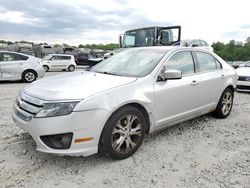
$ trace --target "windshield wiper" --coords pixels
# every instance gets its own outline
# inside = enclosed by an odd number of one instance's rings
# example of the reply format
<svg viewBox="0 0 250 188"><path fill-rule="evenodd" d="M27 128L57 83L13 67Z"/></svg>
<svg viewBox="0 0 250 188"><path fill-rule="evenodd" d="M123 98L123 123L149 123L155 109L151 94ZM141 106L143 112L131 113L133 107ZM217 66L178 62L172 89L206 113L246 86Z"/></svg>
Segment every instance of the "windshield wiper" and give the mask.
<svg viewBox="0 0 250 188"><path fill-rule="evenodd" d="M118 74L105 71L101 72L103 71L95 71L93 72L104 74L110 75L121 76L119 75Z"/></svg>

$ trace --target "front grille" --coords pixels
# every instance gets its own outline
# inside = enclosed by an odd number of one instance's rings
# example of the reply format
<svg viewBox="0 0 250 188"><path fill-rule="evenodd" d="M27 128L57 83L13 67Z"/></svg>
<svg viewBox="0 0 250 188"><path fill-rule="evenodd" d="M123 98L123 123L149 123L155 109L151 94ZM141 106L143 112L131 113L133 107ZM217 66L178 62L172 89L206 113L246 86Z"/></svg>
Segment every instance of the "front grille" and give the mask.
<svg viewBox="0 0 250 188"><path fill-rule="evenodd" d="M240 76L239 76L238 80L241 81L249 81L250 83L250 77Z"/></svg>
<svg viewBox="0 0 250 188"><path fill-rule="evenodd" d="M41 100L30 96L22 92L18 97L17 95L15 106L15 113L17 116L25 121L30 121L33 117L35 115L42 109L43 105L44 102Z"/></svg>
<svg viewBox="0 0 250 188"><path fill-rule="evenodd" d="M247 86L237 85L237 89L248 90L250 91L250 86Z"/></svg>

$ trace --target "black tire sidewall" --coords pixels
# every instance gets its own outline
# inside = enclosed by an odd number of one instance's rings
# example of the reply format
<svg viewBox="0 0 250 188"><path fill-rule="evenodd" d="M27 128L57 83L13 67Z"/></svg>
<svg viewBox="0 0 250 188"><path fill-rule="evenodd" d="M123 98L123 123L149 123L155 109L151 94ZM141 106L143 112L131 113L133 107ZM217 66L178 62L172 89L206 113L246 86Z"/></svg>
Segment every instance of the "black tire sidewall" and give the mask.
<svg viewBox="0 0 250 188"><path fill-rule="evenodd" d="M101 151L103 152L109 157L113 159L119 160L120 159L124 159L131 156L132 155L136 152L141 145L142 144L145 133L145 129L146 123L142 113L136 108L130 106L126 106L121 109L118 110L114 113L111 116L108 120L103 129L103 130L100 141L99 147L101 147ZM137 116L141 122L142 128L141 140L139 142L135 148L128 153L126 154L121 154L115 151L112 146L112 141L111 139L113 130L116 125L117 121L118 121L124 116L128 114L133 114Z"/></svg>

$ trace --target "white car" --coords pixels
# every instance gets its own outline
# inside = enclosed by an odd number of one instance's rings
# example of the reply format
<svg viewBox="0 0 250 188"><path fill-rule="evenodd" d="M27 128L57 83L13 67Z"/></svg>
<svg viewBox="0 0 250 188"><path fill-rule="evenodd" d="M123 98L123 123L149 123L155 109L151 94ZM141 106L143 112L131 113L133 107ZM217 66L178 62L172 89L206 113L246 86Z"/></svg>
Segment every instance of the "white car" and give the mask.
<svg viewBox="0 0 250 188"><path fill-rule="evenodd" d="M180 41L180 46L193 47L197 47L209 50L213 52L213 48L210 46L209 45L206 41L199 39L194 39L192 40L186 40Z"/></svg>
<svg viewBox="0 0 250 188"><path fill-rule="evenodd" d="M25 82L32 82L36 80L38 78L40 78L44 76L45 72L41 64L41 60L35 57L20 53L5 51L0 51L0 80L22 80Z"/></svg>
<svg viewBox="0 0 250 188"><path fill-rule="evenodd" d="M47 56L42 60L43 67L46 72L50 70L67 70L71 72L75 70L76 66L75 60L73 55L59 54L51 54Z"/></svg>
<svg viewBox="0 0 250 188"><path fill-rule="evenodd" d="M249 62L237 69L236 70L238 76L237 85L237 90L240 91L246 91L250 92L250 62Z"/></svg>
<svg viewBox="0 0 250 188"><path fill-rule="evenodd" d="M215 117L224 118L229 115L233 105L234 89L236 85L237 75L233 68L211 51L196 48L180 47L143 47L127 49L101 62L87 71L77 72L44 79L25 87L18 95L12 112L12 116L17 125L30 134L36 142L38 151L62 155L88 156L102 151L113 159L122 159L130 156L135 153L142 143L145 134L212 112Z"/></svg>

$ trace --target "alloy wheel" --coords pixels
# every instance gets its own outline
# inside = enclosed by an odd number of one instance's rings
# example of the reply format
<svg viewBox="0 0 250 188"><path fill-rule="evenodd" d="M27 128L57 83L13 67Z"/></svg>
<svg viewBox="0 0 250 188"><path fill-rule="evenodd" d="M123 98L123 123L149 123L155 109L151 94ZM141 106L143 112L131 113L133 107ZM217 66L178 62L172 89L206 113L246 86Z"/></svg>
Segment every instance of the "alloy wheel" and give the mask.
<svg viewBox="0 0 250 188"><path fill-rule="evenodd" d="M36 77L34 73L30 72L27 72L25 75L25 79L27 82L31 82L35 80Z"/></svg>
<svg viewBox="0 0 250 188"><path fill-rule="evenodd" d="M233 98L231 93L230 92L226 92L223 97L222 102L222 112L225 116L226 115L229 113L230 113L231 107L232 109Z"/></svg>
<svg viewBox="0 0 250 188"><path fill-rule="evenodd" d="M128 153L134 149L139 143L141 139L142 133L142 126L139 118L135 115L127 115L123 117L117 122L117 123L112 132L112 148L117 152L121 154L125 154Z"/></svg>

